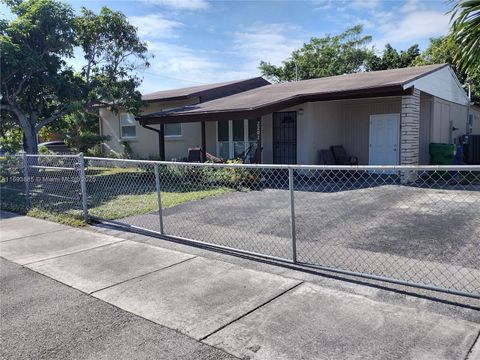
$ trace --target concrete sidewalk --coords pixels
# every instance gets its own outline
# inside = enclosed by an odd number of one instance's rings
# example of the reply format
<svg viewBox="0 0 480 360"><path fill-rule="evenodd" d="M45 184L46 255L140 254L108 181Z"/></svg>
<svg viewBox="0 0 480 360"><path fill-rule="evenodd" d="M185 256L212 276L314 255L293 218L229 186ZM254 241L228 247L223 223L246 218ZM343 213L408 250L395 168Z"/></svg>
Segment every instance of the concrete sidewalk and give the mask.
<svg viewBox="0 0 480 360"><path fill-rule="evenodd" d="M473 359L479 353L480 314L473 309L467 315L454 316L455 312L431 311L440 304L431 305L426 299L394 303L316 284L297 274L278 274L232 263L226 255L214 259L182 246L181 251L163 246L164 241L155 239L157 246L87 230L75 229L37 219L3 213L1 221L0 256L90 295L81 295L90 301L111 304L119 311L135 314L142 321L149 321L188 336L189 341L200 341L195 351L205 351L205 356L191 356L196 358L228 358L227 353L243 359ZM22 337L22 341L7 341L1 347L18 346L18 358L23 350L34 354L35 345L41 348L33 339L25 339L20 331L13 331L14 336ZM21 313L27 310L16 306L6 308L2 304L2 316L25 320ZM58 323L36 329L46 338ZM2 335L12 330L4 326L19 328L21 325L11 321L4 324L2 320ZM109 356L109 351L117 351L107 346L98 351L96 358ZM136 342L128 342L123 345L124 350L135 352ZM2 289L2 292L18 292L16 298L28 295L18 289ZM99 310L99 316L110 316L111 306ZM164 346L171 349L169 336L164 338ZM182 358L172 352L162 358ZM35 293L28 293L29 302L35 301ZM86 358L84 354L72 354L68 357ZM14 282L9 285L15 288L22 285ZM67 320L75 322L75 313ZM35 279L29 285L35 289Z"/></svg>

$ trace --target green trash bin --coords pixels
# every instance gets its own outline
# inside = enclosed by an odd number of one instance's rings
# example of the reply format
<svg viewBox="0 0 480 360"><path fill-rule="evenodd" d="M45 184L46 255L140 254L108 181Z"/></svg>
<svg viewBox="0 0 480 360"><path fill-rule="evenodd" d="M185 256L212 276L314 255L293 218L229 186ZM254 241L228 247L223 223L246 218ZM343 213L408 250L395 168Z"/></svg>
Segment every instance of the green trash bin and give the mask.
<svg viewBox="0 0 480 360"><path fill-rule="evenodd" d="M430 157L430 161L432 165L452 165L454 161L455 151L455 145L451 144L439 143L430 143L429 148Z"/></svg>

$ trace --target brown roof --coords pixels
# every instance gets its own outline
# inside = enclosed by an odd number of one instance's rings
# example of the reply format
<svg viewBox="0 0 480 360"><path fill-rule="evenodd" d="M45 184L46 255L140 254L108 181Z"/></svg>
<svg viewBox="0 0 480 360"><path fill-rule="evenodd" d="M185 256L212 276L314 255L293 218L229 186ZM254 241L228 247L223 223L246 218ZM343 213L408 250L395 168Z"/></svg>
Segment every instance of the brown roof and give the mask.
<svg viewBox="0 0 480 360"><path fill-rule="evenodd" d="M273 84L269 85L199 104L187 106L169 111L149 114L139 117L139 120L145 123L179 122L207 120L216 120L221 117L230 119L239 118L257 117L277 110L310 101L315 101L377 96L402 95L412 90L405 90L402 85L449 65L443 64L398 69L358 73L292 82Z"/></svg>
<svg viewBox="0 0 480 360"><path fill-rule="evenodd" d="M261 77L256 77L247 79L225 82L210 84L196 86L170 90L159 91L151 93L145 94L142 96L142 100L151 102L179 100L200 97L201 102L207 101L249 90L270 84L271 83Z"/></svg>

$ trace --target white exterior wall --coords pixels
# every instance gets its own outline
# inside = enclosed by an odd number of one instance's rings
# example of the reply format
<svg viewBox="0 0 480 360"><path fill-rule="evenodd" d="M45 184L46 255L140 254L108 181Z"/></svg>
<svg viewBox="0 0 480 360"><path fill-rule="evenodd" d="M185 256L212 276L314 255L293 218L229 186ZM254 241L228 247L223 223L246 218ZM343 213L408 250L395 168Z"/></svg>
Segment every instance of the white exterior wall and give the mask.
<svg viewBox="0 0 480 360"><path fill-rule="evenodd" d="M440 143L453 143L457 141L458 136L465 134L467 129L467 118L468 110L467 106L461 105L441 99L437 97L434 97L433 104L433 117L431 142ZM453 132L452 127L459 129Z"/></svg>
<svg viewBox="0 0 480 360"><path fill-rule="evenodd" d="M401 96L380 98L304 103L294 107L284 109L281 111L297 111L297 163L302 164L318 164L318 151L334 145L343 145L349 155L357 156L360 164L369 164L369 115L396 113L401 113ZM452 134L456 137L466 132L467 107L440 99L421 92L420 99L420 118L418 164L428 164L430 160L428 149L430 142L449 142L449 122L460 129ZM179 160L187 156L188 148L201 146L201 123L183 123L182 128L182 137L177 139L166 138L166 160L174 158ZM137 158L158 158L158 138L157 133L143 128L137 124L137 140L128 140ZM120 128L118 116L102 109L103 133L111 135L113 139L105 144L105 148L119 152L123 152L119 135ZM273 163L273 128L272 113L262 117L262 163ZM215 121L206 121L206 134L207 152L216 154L217 130ZM148 107L149 112L158 111L163 107L152 106ZM480 120L473 127L475 133L480 133ZM303 109L303 115L298 114L299 109Z"/></svg>
<svg viewBox="0 0 480 360"><path fill-rule="evenodd" d="M139 159L159 159L159 150L158 133L144 128L137 122L136 125L136 139L122 139L120 136L120 127L119 114L115 114L107 109L100 109L101 134L111 136L109 141L104 142L103 147L104 153L113 152L123 154L124 150L122 142L128 142L133 152L133 157ZM165 154L167 160L175 159L179 160L185 158L188 154L188 148L193 147L199 147L201 144L201 128L200 123L185 123L180 125L182 126L182 136L178 137L165 137ZM191 100L180 102L165 102L151 103L141 111L145 114L161 111L170 108L199 102L196 98ZM152 127L159 129L159 125L152 125Z"/></svg>
<svg viewBox="0 0 480 360"><path fill-rule="evenodd" d="M297 162L300 164L318 164L318 152L322 149L327 149L334 145L338 145L343 143L343 129L342 122L341 103L333 101L331 102L313 102L304 104L304 116L297 116Z"/></svg>
<svg viewBox="0 0 480 360"><path fill-rule="evenodd" d="M400 113L400 97L390 97L386 98L367 99L304 103L294 107L284 109L281 111L297 111L297 164L318 164L318 152L322 149L328 149L333 145L343 145L349 155L358 156L360 164L368 164L369 119L370 115L389 113ZM273 126L272 113L262 117L262 144L263 148L262 159L263 163L273 163ZM303 115L298 114L298 109L303 109Z"/></svg>
<svg viewBox="0 0 480 360"><path fill-rule="evenodd" d="M297 164L318 164L318 150L328 148L333 145L337 145L342 143L342 136L341 105L337 102L316 102L312 103L304 103L294 107L283 109L281 111L297 111ZM262 117L262 163L273 163L273 114L269 114Z"/></svg>
<svg viewBox="0 0 480 360"><path fill-rule="evenodd" d="M450 102L465 106L468 106L468 99L466 94L451 68L448 66L433 72L428 75L404 84L404 89L412 87L426 93L434 95L435 97L443 99Z"/></svg>
<svg viewBox="0 0 480 360"><path fill-rule="evenodd" d="M262 141L262 162L269 164L273 163L273 114L269 114L262 117L261 121Z"/></svg>
<svg viewBox="0 0 480 360"><path fill-rule="evenodd" d="M420 131L419 135L420 139L419 146L419 164L425 165L430 163L429 144L431 143L433 118L433 101L434 97L428 94L422 92L420 96Z"/></svg>
<svg viewBox="0 0 480 360"><path fill-rule="evenodd" d="M357 156L360 164L369 164L369 121L370 115L396 113L401 113L401 97L386 97L382 98L305 103L282 111L293 111L304 110L304 115L297 115L297 163L302 164L318 164L318 150L328 148L333 145L343 145L349 155ZM455 138L466 133L467 107L437 98L420 91L420 111L418 137L418 148L415 152L416 163L423 164L429 164L430 160L429 151L429 143L434 142L449 142L449 121L452 120L452 125L460 129L453 133ZM273 163L273 136L272 113L262 117L262 142L263 146L262 161L266 163ZM474 133L480 133L480 120L474 126ZM477 113L480 117L480 109Z"/></svg>
<svg viewBox="0 0 480 360"><path fill-rule="evenodd" d="M341 105L343 125L343 137L342 144L349 155L357 156L360 164L366 165L369 164L369 127L370 115L401 113L401 97L385 97L383 98L362 99L354 100L345 100L341 101Z"/></svg>
<svg viewBox="0 0 480 360"><path fill-rule="evenodd" d="M474 115L473 116L472 121L472 128L471 126L472 131L471 134L476 134L480 135L480 107L475 106L470 108L470 114Z"/></svg>

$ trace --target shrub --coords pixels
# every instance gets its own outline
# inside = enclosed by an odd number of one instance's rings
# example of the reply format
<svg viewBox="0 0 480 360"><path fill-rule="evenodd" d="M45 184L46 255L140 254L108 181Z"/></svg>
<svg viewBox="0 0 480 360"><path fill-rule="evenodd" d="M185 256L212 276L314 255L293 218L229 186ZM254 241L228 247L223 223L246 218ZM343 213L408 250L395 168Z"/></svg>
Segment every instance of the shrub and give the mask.
<svg viewBox="0 0 480 360"><path fill-rule="evenodd" d="M219 167L201 166L167 165L161 167L160 173L162 182L164 186L177 187L185 190L206 189L214 187L223 186L235 189L251 188L257 185L259 177L259 170L255 169L241 168ZM227 163L240 163L240 162L232 160Z"/></svg>
<svg viewBox="0 0 480 360"><path fill-rule="evenodd" d="M4 183L6 182L10 182L13 177L23 177L23 161L21 157L5 156L0 158L0 182Z"/></svg>

